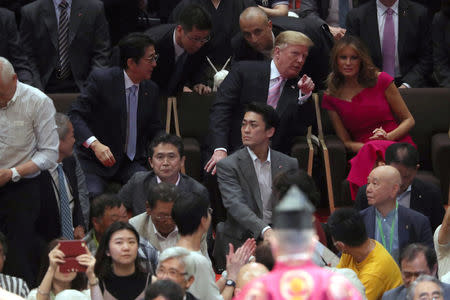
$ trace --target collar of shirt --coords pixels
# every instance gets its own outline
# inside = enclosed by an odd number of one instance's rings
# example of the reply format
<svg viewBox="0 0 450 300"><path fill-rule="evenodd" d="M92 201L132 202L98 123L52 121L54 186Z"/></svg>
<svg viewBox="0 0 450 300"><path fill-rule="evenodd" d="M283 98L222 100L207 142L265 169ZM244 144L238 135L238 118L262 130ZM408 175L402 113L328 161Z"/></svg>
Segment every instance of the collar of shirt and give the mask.
<svg viewBox="0 0 450 300"><path fill-rule="evenodd" d="M11 100L9 100L6 106L1 108L1 109L5 110L9 107L13 105L17 99L19 94L22 87L20 82L17 79L17 83L15 92Z"/></svg>
<svg viewBox="0 0 450 300"><path fill-rule="evenodd" d="M386 217L382 217L384 216L375 208L376 216L382 220L386 219L387 223L388 221L390 225L393 220L396 212L396 208L394 206L394 209L387 214Z"/></svg>
<svg viewBox="0 0 450 300"><path fill-rule="evenodd" d="M176 39L176 27L175 27L173 35L173 42L175 54L175 61L185 52L184 48L183 48L177 44Z"/></svg>
<svg viewBox="0 0 450 300"><path fill-rule="evenodd" d="M270 65L271 70L270 71L270 79L271 81L277 78L281 75L278 70L275 64L273 58Z"/></svg>
<svg viewBox="0 0 450 300"><path fill-rule="evenodd" d="M256 162L257 160L261 161L259 159L253 151L248 147L246 147L253 162ZM271 153L270 149L269 147L268 152L267 158L265 162L263 162L261 163L269 162L270 164L271 160L271 155L270 157Z"/></svg>
<svg viewBox="0 0 450 300"><path fill-rule="evenodd" d="M137 88L136 92L138 95L139 89L139 85L134 83L133 82L129 77L125 70L123 71L124 73L125 91L128 93L128 88L129 88L133 85L135 85Z"/></svg>
<svg viewBox="0 0 450 300"><path fill-rule="evenodd" d="M60 3L64 0L53 0L53 1L55 8L56 9L58 10ZM72 4L72 0L66 0L66 1L68 4L68 9L70 9Z"/></svg>
<svg viewBox="0 0 450 300"><path fill-rule="evenodd" d="M376 0L377 7L377 11L378 15L382 15L386 14L386 11L389 7L382 4L380 0ZM396 1L390 8L394 11L394 14L398 15L398 9L399 1Z"/></svg>
<svg viewBox="0 0 450 300"><path fill-rule="evenodd" d="M179 172L178 174L178 178L175 184L177 186L179 185L180 179L181 177ZM159 184L163 181L158 177L160 176L156 176L157 182L157 184Z"/></svg>
<svg viewBox="0 0 450 300"><path fill-rule="evenodd" d="M170 232L167 236L167 237L162 236L156 228L154 224L151 220L151 217L149 217L155 233L158 239L161 240L165 240L172 237L177 235L178 233L178 229L176 225L174 229L171 233Z"/></svg>
<svg viewBox="0 0 450 300"><path fill-rule="evenodd" d="M397 199L404 197L406 194L410 193L412 188L411 189L411 185L409 185L407 189L401 194L397 196Z"/></svg>

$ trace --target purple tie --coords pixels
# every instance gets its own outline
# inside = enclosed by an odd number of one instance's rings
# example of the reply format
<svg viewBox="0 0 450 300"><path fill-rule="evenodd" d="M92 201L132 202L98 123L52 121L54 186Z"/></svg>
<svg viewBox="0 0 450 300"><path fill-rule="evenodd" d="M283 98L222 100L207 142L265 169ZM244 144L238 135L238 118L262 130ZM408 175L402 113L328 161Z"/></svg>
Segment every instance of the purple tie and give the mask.
<svg viewBox="0 0 450 300"><path fill-rule="evenodd" d="M281 76L280 75L277 79L276 83L271 87L269 89L268 93L267 104L271 106L275 109L276 109L277 105L280 95L281 87L284 82L284 78Z"/></svg>
<svg viewBox="0 0 450 300"><path fill-rule="evenodd" d="M383 35L382 51L383 59L383 70L393 77L395 77L395 53L396 49L395 48L396 40L395 35L393 15L394 11L389 7L386 11L386 16Z"/></svg>

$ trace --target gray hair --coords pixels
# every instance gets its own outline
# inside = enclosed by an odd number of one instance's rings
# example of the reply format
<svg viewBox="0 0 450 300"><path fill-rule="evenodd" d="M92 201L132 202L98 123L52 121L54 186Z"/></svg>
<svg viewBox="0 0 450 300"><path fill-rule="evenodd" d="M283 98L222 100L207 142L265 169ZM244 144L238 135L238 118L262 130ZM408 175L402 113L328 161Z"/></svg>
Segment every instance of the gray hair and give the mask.
<svg viewBox="0 0 450 300"><path fill-rule="evenodd" d="M63 113L57 112L55 115L55 121L57 128L57 132L60 140L64 139L68 133L69 129L69 127L68 125L70 121L69 117Z"/></svg>
<svg viewBox="0 0 450 300"><path fill-rule="evenodd" d="M184 275L186 280L188 280L192 275L193 277L196 271L196 268L194 259L190 251L182 247L172 247L166 249L160 254L159 259L158 268L160 267L161 263L169 259L174 258L175 258L182 262L184 266L186 275Z"/></svg>
<svg viewBox="0 0 450 300"><path fill-rule="evenodd" d="M436 284L439 287L441 295L443 296L443 290L442 283L434 276L427 275L425 274L421 274L415 281L410 284L407 291L406 300L413 300L414 298L415 290L419 282L432 282Z"/></svg>
<svg viewBox="0 0 450 300"><path fill-rule="evenodd" d="M14 68L13 67L11 63L5 58L0 56L0 80L3 82L7 81L8 79L11 80L15 74Z"/></svg>

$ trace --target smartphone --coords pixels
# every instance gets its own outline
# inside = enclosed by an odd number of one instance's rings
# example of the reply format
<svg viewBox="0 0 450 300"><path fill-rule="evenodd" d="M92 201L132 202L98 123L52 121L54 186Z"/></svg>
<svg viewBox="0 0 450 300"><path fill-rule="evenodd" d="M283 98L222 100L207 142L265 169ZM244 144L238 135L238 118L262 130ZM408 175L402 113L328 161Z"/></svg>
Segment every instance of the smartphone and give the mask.
<svg viewBox="0 0 450 300"><path fill-rule="evenodd" d="M87 253L85 247L86 243L81 240L61 240L59 249L65 254L65 263L59 265L60 272L64 273L75 272L85 272L88 267L80 265L76 259L77 256Z"/></svg>

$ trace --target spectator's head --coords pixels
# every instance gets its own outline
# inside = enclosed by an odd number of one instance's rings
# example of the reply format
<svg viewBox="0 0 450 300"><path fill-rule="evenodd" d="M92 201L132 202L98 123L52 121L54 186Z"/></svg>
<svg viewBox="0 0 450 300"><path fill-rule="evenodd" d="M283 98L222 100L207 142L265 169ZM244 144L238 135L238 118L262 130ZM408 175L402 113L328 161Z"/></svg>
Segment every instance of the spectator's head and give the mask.
<svg viewBox="0 0 450 300"><path fill-rule="evenodd" d="M435 300L444 299L444 294L441 282L437 278L433 276L427 275L420 275L415 281L411 283L407 291L406 300L416 300L431 299Z"/></svg>
<svg viewBox="0 0 450 300"><path fill-rule="evenodd" d="M437 271L437 259L436 254L434 250L424 245L415 243L409 245L402 250L400 257L400 266L402 274L403 281L405 286L407 287L421 275L424 274L428 275L435 276Z"/></svg>
<svg viewBox="0 0 450 300"><path fill-rule="evenodd" d="M385 160L386 164L392 166L398 170L401 176L401 182L400 189L399 193L403 193L408 187L412 182L415 177L420 166L419 161L419 155L417 149L409 143L394 143L387 148L385 152Z"/></svg>
<svg viewBox="0 0 450 300"><path fill-rule="evenodd" d="M68 116L62 113L57 112L55 115L55 122L57 127L57 131L59 138L59 157L58 161L60 161L67 157L71 156L73 152L73 146L75 142L74 134L74 130L71 122Z"/></svg>
<svg viewBox="0 0 450 300"><path fill-rule="evenodd" d="M367 87L371 87L375 85L377 81L377 70L372 61L369 52L363 42L357 37L350 35L346 35L338 41L337 41L331 51L330 62L331 72L327 79L328 91L334 95L342 86L346 80L355 77L362 86Z"/></svg>
<svg viewBox="0 0 450 300"><path fill-rule="evenodd" d="M244 145L249 147L251 149L264 145L269 145L269 141L274 134L279 121L279 117L273 107L263 103L252 102L246 106L245 113L242 121L241 128L242 141Z"/></svg>
<svg viewBox="0 0 450 300"><path fill-rule="evenodd" d="M211 17L205 9L198 5L194 4L191 4L183 8L178 18L178 24L176 28L176 43L185 50L188 54L192 54L198 51L203 45L209 41L212 27Z"/></svg>
<svg viewBox="0 0 450 300"><path fill-rule="evenodd" d="M121 214L122 216L121 207L123 205L119 198L113 194L103 194L93 199L90 211L91 219L96 236L97 240L99 241L106 230L111 224L117 221L121 221Z"/></svg>
<svg viewBox="0 0 450 300"><path fill-rule="evenodd" d="M0 108L6 106L8 102L12 99L15 93L17 85L17 76L11 63L5 58L0 56Z"/></svg>
<svg viewBox="0 0 450 300"><path fill-rule="evenodd" d="M132 267L136 271L140 270L139 264L137 259L139 240L139 235L133 226L128 223L122 222L114 222L106 231L99 242L99 246L96 255L96 262L94 270L101 281L115 272L113 271L119 267L122 268Z"/></svg>
<svg viewBox="0 0 450 300"><path fill-rule="evenodd" d="M150 285L147 289L145 295L145 300L183 300L184 294L185 294L182 288L176 283L170 280L158 280Z"/></svg>
<svg viewBox="0 0 450 300"><path fill-rule="evenodd" d="M159 177L161 181L174 184L178 181L180 172L185 163L184 146L181 138L175 135L167 134L162 134L162 135L155 137L150 144L149 149L149 162L155 173Z"/></svg>
<svg viewBox="0 0 450 300"><path fill-rule="evenodd" d="M260 263L248 263L241 267L239 271L238 276L236 282L236 288L234 294L234 295L238 295L244 286L248 283L254 279L259 277L269 272L269 271L266 266Z"/></svg>
<svg viewBox="0 0 450 300"><path fill-rule="evenodd" d="M363 245L368 239L364 222L362 217L356 209L348 208L342 208L335 211L328 219L328 227L335 246L338 250L351 255L351 248L357 248Z"/></svg>
<svg viewBox="0 0 450 300"><path fill-rule="evenodd" d="M6 258L7 250L8 250L7 243L5 235L1 232L0 233L0 273L2 272Z"/></svg>
<svg viewBox="0 0 450 300"><path fill-rule="evenodd" d="M195 262L190 254L190 251L185 248L181 247L172 247L164 250L159 257L159 263L156 271L156 275L158 280L167 279L171 280L179 284L183 289L185 291L191 286L195 279L194 276L196 269Z"/></svg>
<svg viewBox="0 0 450 300"><path fill-rule="evenodd" d="M379 166L372 170L368 177L368 182L366 192L368 204L375 206L378 210L382 207L390 207L393 205L395 205L396 197L399 191L401 183L401 178L400 174L397 169L391 166Z"/></svg>
<svg viewBox="0 0 450 300"><path fill-rule="evenodd" d="M243 37L252 48L259 52L265 52L267 53L272 51L274 42L273 39L274 37L272 31L272 22L267 15L261 8L257 7L247 7L241 14L239 20L240 27Z"/></svg>
<svg viewBox="0 0 450 300"><path fill-rule="evenodd" d="M272 270L275 264L275 260L273 256L271 246L270 248L270 243L264 242L262 243L261 243L256 247L254 257L255 255L255 261L262 264L270 271Z"/></svg>
<svg viewBox="0 0 450 300"><path fill-rule="evenodd" d="M137 84L144 80L150 79L154 68L156 67L156 63L158 56L155 51L154 42L146 34L134 32L129 34L120 40L118 45L120 50L120 61L121 67L125 70L132 81Z"/></svg>
<svg viewBox="0 0 450 300"><path fill-rule="evenodd" d="M161 183L153 186L149 185L148 187L149 189L147 207L146 211L149 216L157 231L163 236L168 236L175 228L175 224L172 218L172 209L176 201L180 196L179 192L176 186L173 184L162 182Z"/></svg>
<svg viewBox="0 0 450 300"><path fill-rule="evenodd" d="M193 192L188 193L183 193L181 200L174 203L172 211L172 217L178 227L179 233L183 236L193 235L197 232L205 233L208 231L211 221L211 216L212 212L209 206L209 201L203 195Z"/></svg>
<svg viewBox="0 0 450 300"><path fill-rule="evenodd" d="M294 31L284 31L276 37L273 53L273 60L281 76L287 79L294 78L298 76L308 56L309 48L313 46L311 39L302 33Z"/></svg>

